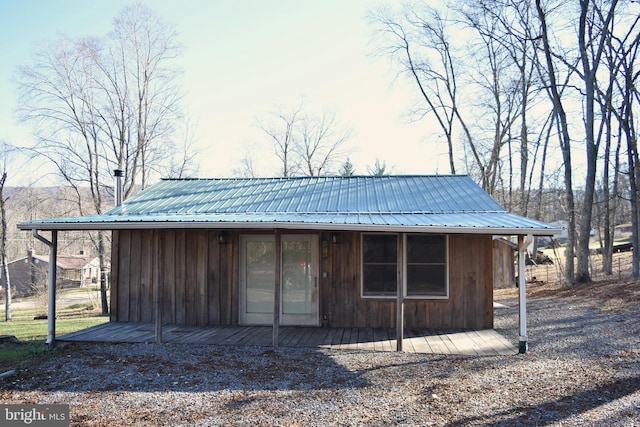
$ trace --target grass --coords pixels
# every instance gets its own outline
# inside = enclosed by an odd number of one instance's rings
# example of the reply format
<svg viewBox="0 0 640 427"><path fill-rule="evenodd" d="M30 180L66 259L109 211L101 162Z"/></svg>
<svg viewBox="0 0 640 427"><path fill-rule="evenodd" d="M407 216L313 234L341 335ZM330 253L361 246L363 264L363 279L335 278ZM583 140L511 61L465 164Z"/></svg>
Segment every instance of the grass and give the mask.
<svg viewBox="0 0 640 427"><path fill-rule="evenodd" d="M4 321L0 322L0 335L13 335L21 341L45 341L47 336L48 322L46 319L42 320L17 320L15 315L12 320L8 322ZM82 329L100 324L108 321L108 317L95 315L90 317L72 318L64 318L56 319L56 335L62 335Z"/></svg>
<svg viewBox="0 0 640 427"><path fill-rule="evenodd" d="M48 332L48 320L44 319L35 320L34 318L46 314L46 307L36 297L17 300L13 302L29 302L28 307L11 307L12 321L5 321L4 301L0 313L0 335L13 335L21 342L15 343L8 342L0 345L0 373L26 365L35 358L43 357L48 348L45 344ZM57 306L56 331L57 336L94 326L109 321L108 316L101 316L98 310L94 305L91 300L84 302L78 302L67 305Z"/></svg>

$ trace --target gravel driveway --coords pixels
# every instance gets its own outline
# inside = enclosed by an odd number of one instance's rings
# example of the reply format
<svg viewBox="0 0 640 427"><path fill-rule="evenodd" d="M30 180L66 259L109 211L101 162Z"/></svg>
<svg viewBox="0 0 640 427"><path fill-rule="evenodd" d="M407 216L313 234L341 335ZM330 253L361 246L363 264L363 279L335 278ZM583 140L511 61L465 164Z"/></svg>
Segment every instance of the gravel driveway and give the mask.
<svg viewBox="0 0 640 427"><path fill-rule="evenodd" d="M0 390L0 403L66 403L71 405L71 425L94 426L144 425L189 426L247 425L256 426L322 426L385 425L465 426L469 425L640 426L640 306L631 306L622 311L602 311L597 303L577 302L575 298L529 299L529 351L526 355L475 357L415 354L258 347L190 346L177 344L68 345L53 356L7 379ZM495 327L513 342L518 342L517 299L499 296L496 300L507 307L496 309Z"/></svg>

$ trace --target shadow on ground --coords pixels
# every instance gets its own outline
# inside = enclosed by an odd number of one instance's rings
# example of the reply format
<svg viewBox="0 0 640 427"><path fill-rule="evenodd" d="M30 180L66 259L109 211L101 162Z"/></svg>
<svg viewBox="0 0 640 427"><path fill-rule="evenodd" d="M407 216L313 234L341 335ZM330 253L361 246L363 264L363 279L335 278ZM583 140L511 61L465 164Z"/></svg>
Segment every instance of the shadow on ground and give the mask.
<svg viewBox="0 0 640 427"><path fill-rule="evenodd" d="M134 391L138 392L167 391L199 392L225 390L296 390L348 388L366 387L369 383L357 372L351 371L338 364L329 356L313 349L275 349L266 347L244 346L233 347L225 346L170 344L70 344L58 350L56 355L20 372L1 388L8 390L77 391Z"/></svg>

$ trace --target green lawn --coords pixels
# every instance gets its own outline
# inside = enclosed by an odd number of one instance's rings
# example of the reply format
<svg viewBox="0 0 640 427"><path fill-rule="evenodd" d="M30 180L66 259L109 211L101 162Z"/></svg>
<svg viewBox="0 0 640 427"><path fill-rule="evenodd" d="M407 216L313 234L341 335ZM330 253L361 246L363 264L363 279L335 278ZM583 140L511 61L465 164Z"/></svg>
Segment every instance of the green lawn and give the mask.
<svg viewBox="0 0 640 427"><path fill-rule="evenodd" d="M0 335L12 335L22 342L17 344L13 343L0 344L0 373L25 365L35 357L41 357L47 350L45 343L48 331L48 321L44 319L34 320L34 317L46 314L46 307L37 301L33 307L11 309L12 321L5 321L5 306L3 300L0 312ZM61 335L107 322L109 317L100 315L99 310L95 309L91 302L64 305L56 310L57 315L56 322L56 337ZM24 299L20 301L30 301L30 299Z"/></svg>
<svg viewBox="0 0 640 427"><path fill-rule="evenodd" d="M36 320L20 319L18 316L14 315L12 320L8 322L4 321L4 309L1 314L3 319L0 322L0 335L13 335L22 341L45 341L47 336L48 320ZM108 321L108 317L96 316L72 318L62 318L56 319L56 336L61 335L94 326Z"/></svg>

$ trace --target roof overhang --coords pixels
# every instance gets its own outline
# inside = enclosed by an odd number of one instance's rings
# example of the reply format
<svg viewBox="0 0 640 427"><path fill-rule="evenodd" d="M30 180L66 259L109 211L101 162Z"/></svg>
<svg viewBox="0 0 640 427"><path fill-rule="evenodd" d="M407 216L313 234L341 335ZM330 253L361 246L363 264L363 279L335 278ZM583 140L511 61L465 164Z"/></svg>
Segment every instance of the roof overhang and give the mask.
<svg viewBox="0 0 640 427"><path fill-rule="evenodd" d="M548 236L559 235L562 230L544 223L507 213L485 214L470 214L416 214L374 215L367 214L330 216L284 215L268 216L264 215L248 220L249 215L225 215L203 219L198 215L159 218L103 215L84 217L41 220L37 220L18 224L18 228L24 230L58 230L62 231L81 230L170 229L283 229L331 231L407 232L453 234L525 235Z"/></svg>

